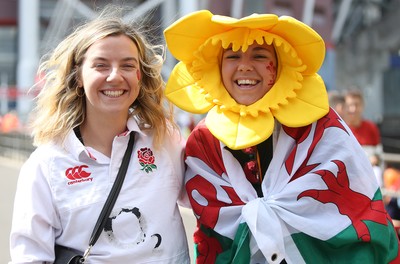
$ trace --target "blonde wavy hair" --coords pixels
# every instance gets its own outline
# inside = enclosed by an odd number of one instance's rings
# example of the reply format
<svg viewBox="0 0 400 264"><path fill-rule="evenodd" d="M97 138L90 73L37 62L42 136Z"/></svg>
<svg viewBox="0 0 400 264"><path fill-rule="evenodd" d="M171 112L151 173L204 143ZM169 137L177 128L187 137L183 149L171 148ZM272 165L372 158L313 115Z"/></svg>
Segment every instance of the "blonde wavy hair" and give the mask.
<svg viewBox="0 0 400 264"><path fill-rule="evenodd" d="M134 115L139 122L139 126L143 129L154 129L154 145L159 147L170 127L177 127L173 120L173 106L164 98L164 88L165 84L161 75L161 70L164 59L163 55L165 50L163 45L152 45L144 36L144 26L137 23L124 22L121 15L121 8L107 6L97 18L79 27L62 41L48 57L40 65L38 72L44 74L44 84L37 98L37 103L32 114L31 125L34 145L38 146L51 141L62 143L71 129L82 124L85 118L85 111L86 101L85 96L77 95L78 79L85 54L89 47L95 42L108 36L126 35L136 44L139 54L141 76L139 96L131 106L130 116Z"/></svg>

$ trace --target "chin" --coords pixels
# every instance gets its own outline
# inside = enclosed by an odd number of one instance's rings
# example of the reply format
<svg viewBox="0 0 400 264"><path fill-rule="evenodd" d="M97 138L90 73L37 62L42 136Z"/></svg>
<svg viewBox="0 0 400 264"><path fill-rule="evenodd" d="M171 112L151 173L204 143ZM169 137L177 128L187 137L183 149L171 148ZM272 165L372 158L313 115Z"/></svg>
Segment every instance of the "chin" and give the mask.
<svg viewBox="0 0 400 264"><path fill-rule="evenodd" d="M256 102L258 101L256 100L237 100L235 101L239 104L248 106L255 103Z"/></svg>

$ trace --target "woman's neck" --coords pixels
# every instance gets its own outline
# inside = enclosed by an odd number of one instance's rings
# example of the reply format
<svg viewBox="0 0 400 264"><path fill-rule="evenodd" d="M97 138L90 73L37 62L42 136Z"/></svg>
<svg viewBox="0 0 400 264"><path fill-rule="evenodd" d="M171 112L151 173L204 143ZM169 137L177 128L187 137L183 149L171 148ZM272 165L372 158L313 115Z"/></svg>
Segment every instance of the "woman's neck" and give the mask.
<svg viewBox="0 0 400 264"><path fill-rule="evenodd" d="M116 136L126 131L126 127L127 123L126 119L119 118L118 120L107 120L103 118L97 117L99 118L88 118L80 127L81 136L83 141L85 145L93 148L107 156L111 157L112 148L112 144L115 137Z"/></svg>

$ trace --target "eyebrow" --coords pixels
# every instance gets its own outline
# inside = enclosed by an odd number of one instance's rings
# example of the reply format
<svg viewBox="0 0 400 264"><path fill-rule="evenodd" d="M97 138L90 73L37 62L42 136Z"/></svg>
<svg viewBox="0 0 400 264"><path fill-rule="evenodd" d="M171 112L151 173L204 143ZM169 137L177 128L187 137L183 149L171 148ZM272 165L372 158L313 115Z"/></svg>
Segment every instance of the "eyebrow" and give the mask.
<svg viewBox="0 0 400 264"><path fill-rule="evenodd" d="M139 60L135 57L125 57L127 58L123 58L122 61L126 62L127 61L133 61L137 63L139 63ZM93 60L97 60L106 61L109 60L103 57L94 57Z"/></svg>
<svg viewBox="0 0 400 264"><path fill-rule="evenodd" d="M257 51L261 51L259 50L263 51L264 51L264 50L269 52L273 52L273 50L263 47L256 47L252 50Z"/></svg>
<svg viewBox="0 0 400 264"><path fill-rule="evenodd" d="M133 57L126 57L128 58L124 58L123 61L131 61L132 60L138 63L139 61L137 58Z"/></svg>
<svg viewBox="0 0 400 264"><path fill-rule="evenodd" d="M265 51L272 52L273 54L274 50L275 49L270 50L270 49L263 47L260 46L256 47L252 50L255 51ZM229 47L225 49L224 48L224 52L229 51L233 51L232 48L233 47ZM240 50L240 49L236 51L233 52L239 52ZM246 53L248 51L247 49Z"/></svg>

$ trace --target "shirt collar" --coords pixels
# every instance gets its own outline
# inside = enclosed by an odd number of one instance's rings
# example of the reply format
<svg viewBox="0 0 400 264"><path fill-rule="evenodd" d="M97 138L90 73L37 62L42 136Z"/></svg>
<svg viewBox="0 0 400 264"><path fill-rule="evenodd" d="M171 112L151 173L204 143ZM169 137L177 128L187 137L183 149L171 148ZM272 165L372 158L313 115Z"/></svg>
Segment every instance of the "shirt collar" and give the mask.
<svg viewBox="0 0 400 264"><path fill-rule="evenodd" d="M68 133L64 142L64 146L65 150L71 154L75 159L80 160L92 160L96 161L96 157L94 157L90 151L90 148L85 147L82 143L77 137L72 128L69 133ZM136 119L134 117L130 117L127 122L127 126L128 130L124 133L123 133L118 136L126 136L133 132L137 133L141 136L145 137L147 136L140 128L138 124Z"/></svg>

